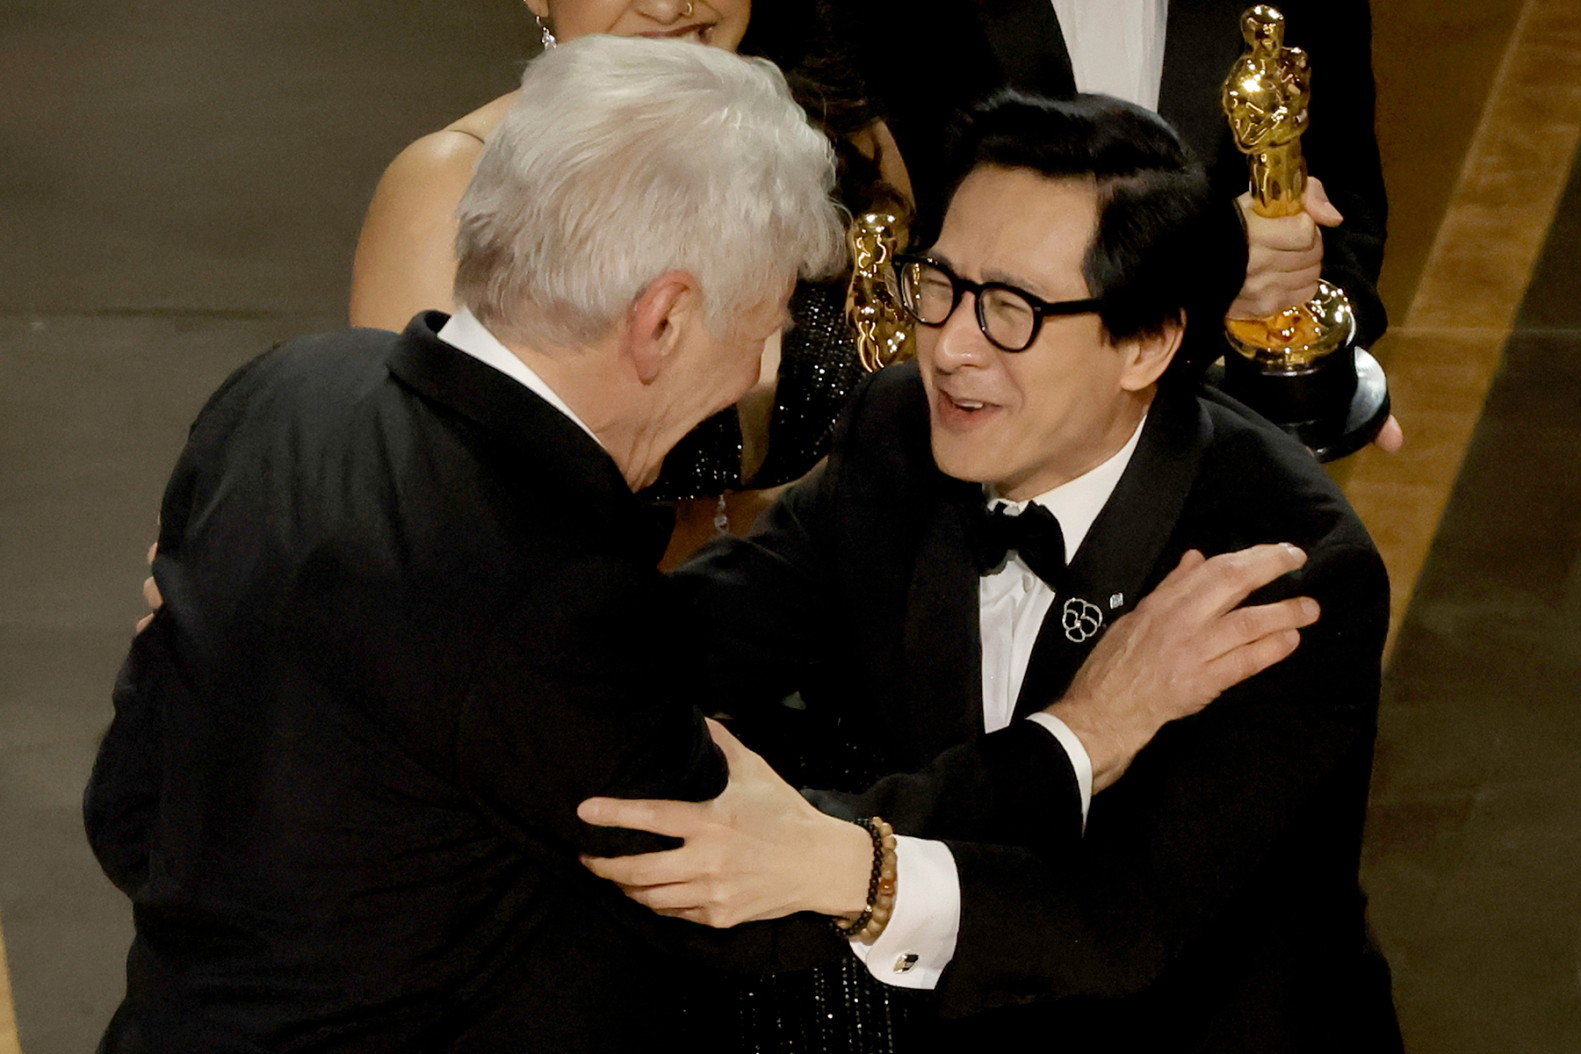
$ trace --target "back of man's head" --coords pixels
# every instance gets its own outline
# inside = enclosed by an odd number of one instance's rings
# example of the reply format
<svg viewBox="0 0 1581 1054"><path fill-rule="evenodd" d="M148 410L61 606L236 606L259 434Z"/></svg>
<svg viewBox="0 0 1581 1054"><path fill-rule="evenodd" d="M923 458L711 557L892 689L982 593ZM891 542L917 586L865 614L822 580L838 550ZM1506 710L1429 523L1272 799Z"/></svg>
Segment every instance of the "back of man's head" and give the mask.
<svg viewBox="0 0 1581 1054"><path fill-rule="evenodd" d="M812 276L836 270L844 256L840 219L828 195L834 179L832 148L791 99L781 74L769 63L682 42L595 36L572 41L532 61L517 101L492 137L458 211L456 302L470 309L498 336L535 345L577 346L605 334L652 279L669 270L689 271L701 285L711 328L720 332L733 311L781 294L796 273Z"/></svg>
<svg viewBox="0 0 1581 1054"><path fill-rule="evenodd" d="M1082 268L1091 296L1101 301L1100 318L1112 341L1159 333L1166 325L1191 319L1197 326L1217 326L1245 278L1246 244L1233 204L1213 200L1205 174L1176 133L1152 111L1105 95L1082 95L1059 102L1008 91L974 108L957 132L951 149L950 193L978 166L1029 170L1052 179L1091 181L1097 197L1097 222ZM1204 364L1177 356L1165 378L1191 377Z"/></svg>

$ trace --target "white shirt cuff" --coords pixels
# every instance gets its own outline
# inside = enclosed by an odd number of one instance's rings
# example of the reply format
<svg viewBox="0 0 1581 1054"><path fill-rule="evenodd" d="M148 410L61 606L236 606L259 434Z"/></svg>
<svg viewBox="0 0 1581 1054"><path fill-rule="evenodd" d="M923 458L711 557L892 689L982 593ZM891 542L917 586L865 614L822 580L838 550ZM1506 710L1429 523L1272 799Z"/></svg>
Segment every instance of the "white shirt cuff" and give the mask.
<svg viewBox="0 0 1581 1054"><path fill-rule="evenodd" d="M1047 729L1064 749L1069 758L1077 779L1080 796L1083 827L1087 819L1092 793L1093 774L1091 759L1080 739L1061 719L1051 714L1041 711L1027 716L1029 720Z"/></svg>
<svg viewBox="0 0 1581 1054"><path fill-rule="evenodd" d="M923 990L935 989L943 971L953 957L960 924L960 887L956 864L948 848L943 842L896 836L896 895L893 913L884 931L870 944L852 940L851 948L876 980L891 986Z"/></svg>

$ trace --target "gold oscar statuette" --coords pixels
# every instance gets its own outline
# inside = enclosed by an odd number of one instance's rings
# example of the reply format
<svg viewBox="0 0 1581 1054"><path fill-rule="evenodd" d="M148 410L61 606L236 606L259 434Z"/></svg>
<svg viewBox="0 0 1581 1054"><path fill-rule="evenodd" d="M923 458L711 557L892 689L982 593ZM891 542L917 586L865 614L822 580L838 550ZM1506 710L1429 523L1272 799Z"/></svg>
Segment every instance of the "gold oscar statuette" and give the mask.
<svg viewBox="0 0 1581 1054"><path fill-rule="evenodd" d="M1235 354L1227 358L1224 388L1302 440L1324 461L1342 457L1368 444L1388 417L1387 385L1373 356L1355 346L1356 319L1343 290L1322 280L1314 297L1266 319L1225 319L1226 336ZM1288 217L1304 212L1305 166L1300 140L1308 128L1312 81L1309 57L1302 49L1284 46L1285 18L1277 8L1259 3L1242 14L1241 29L1247 47L1223 85L1221 102L1237 146L1249 159L1253 211L1266 218Z"/></svg>
<svg viewBox="0 0 1581 1054"><path fill-rule="evenodd" d="M853 330L861 363L868 372L911 359L915 354L914 330L900 303L892 275L891 261L907 237L906 225L898 216L887 212L869 212L854 218L848 231L848 240L853 266L846 302L846 317Z"/></svg>

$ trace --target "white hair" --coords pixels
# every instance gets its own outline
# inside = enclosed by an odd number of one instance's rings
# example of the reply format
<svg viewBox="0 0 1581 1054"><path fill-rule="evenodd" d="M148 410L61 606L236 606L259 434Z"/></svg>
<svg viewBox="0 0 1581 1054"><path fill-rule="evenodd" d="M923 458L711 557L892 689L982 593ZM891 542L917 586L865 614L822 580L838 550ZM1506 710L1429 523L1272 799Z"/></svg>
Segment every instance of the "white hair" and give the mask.
<svg viewBox="0 0 1581 1054"><path fill-rule="evenodd" d="M593 36L566 43L532 61L523 77L520 97L491 138L458 210L456 300L503 337L555 346L575 346L606 333L650 282L667 270L687 270L700 282L709 328L722 333L734 314L781 294L798 272L811 278L838 270L844 258L841 215L829 196L834 180L833 149L792 99L780 72L767 60L743 58L712 47L667 41Z"/></svg>

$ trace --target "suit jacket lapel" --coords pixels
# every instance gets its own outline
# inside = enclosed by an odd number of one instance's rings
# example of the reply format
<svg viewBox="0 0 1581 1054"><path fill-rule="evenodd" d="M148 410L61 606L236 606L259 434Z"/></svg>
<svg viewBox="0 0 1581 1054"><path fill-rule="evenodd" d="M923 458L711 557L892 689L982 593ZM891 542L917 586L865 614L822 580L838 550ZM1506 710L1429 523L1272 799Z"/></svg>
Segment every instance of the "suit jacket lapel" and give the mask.
<svg viewBox="0 0 1581 1054"><path fill-rule="evenodd" d="M1010 87L1055 98L1067 98L1076 91L1068 50L1050 0L983 0L976 5L983 29L1002 72L1004 83Z"/></svg>
<svg viewBox="0 0 1581 1054"><path fill-rule="evenodd" d="M1155 583L1164 551L1187 498L1208 433L1206 419L1191 394L1161 393L1155 400L1132 460L1071 562L1064 585L1042 627L1032 653L1015 710L1019 717L1043 708L1064 692L1077 670L1110 624L1133 607Z"/></svg>
<svg viewBox="0 0 1581 1054"><path fill-rule="evenodd" d="M1227 123L1219 106L1203 100L1218 100L1224 80L1242 50L1239 28L1240 15L1248 5L1246 0L1170 0L1166 26L1165 52L1160 91L1159 113L1179 132L1204 166L1212 166L1227 138Z"/></svg>
<svg viewBox="0 0 1581 1054"><path fill-rule="evenodd" d="M965 533L967 510L982 499L980 486L939 476L940 496L925 515L906 603L904 692L899 696L910 709L904 725L912 735L916 758L925 759L982 733L981 647L977 571L969 555Z"/></svg>

